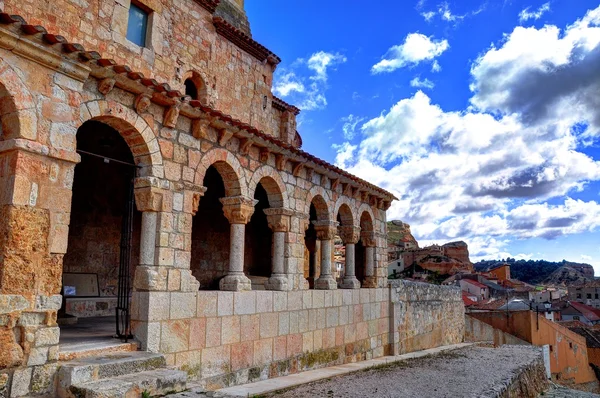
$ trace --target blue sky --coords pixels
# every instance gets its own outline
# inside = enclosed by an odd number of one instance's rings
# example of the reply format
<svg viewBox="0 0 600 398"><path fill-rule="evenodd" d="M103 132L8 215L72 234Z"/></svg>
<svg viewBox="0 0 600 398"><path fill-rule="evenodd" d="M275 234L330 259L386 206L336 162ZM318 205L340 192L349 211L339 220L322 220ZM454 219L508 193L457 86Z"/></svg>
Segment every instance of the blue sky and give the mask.
<svg viewBox="0 0 600 398"><path fill-rule="evenodd" d="M392 192L400 199L388 210L388 219L400 219L409 223L421 244L462 239L468 243L473 260L511 257L589 262L600 272L600 5L598 1L575 0L536 1L504 0L475 1L393 0L369 2L347 1L289 1L264 0L245 2L254 38L284 59L276 72L273 90L276 95L302 108L298 128L304 140L304 149Z"/></svg>

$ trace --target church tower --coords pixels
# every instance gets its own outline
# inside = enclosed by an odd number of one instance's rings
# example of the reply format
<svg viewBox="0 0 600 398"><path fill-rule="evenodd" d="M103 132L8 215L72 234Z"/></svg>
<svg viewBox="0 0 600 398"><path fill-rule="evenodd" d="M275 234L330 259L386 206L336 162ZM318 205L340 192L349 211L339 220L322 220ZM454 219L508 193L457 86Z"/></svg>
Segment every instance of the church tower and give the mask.
<svg viewBox="0 0 600 398"><path fill-rule="evenodd" d="M244 8L244 0L221 0L216 10L215 14L223 18L232 25L242 31L246 34L251 37L250 25Z"/></svg>

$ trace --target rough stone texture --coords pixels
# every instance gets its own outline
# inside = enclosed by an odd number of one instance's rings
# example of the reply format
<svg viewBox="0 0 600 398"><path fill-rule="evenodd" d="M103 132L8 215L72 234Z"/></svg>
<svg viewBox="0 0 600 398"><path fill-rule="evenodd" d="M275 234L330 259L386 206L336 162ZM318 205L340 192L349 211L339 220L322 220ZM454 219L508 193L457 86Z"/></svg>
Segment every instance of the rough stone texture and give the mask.
<svg viewBox="0 0 600 398"><path fill-rule="evenodd" d="M390 282L391 292L391 301L393 318L392 322L394 333L395 355L434 347L462 342L464 337L464 305L459 287L439 286L423 283L397 280Z"/></svg>
<svg viewBox="0 0 600 398"><path fill-rule="evenodd" d="M479 347L472 347L422 358L393 363L357 373L333 378L329 380L307 384L291 390L267 395L285 398L300 397L329 397L333 396L354 397L392 397L396 398L429 397L482 397L497 398L536 397L547 388L548 382L545 378L545 374L541 350L534 347L514 346L504 346L498 349Z"/></svg>

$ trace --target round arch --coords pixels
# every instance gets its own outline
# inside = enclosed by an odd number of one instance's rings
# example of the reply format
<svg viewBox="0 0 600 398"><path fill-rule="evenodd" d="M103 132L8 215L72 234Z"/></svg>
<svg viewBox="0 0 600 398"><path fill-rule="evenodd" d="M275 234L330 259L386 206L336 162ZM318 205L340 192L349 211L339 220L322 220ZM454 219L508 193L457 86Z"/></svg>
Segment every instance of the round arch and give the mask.
<svg viewBox="0 0 600 398"><path fill-rule="evenodd" d="M353 210L355 208L355 204L348 198L344 196L340 196L336 202L334 209L335 209L334 213L337 218L338 213L342 221L342 225L356 226L357 222L357 217Z"/></svg>
<svg viewBox="0 0 600 398"><path fill-rule="evenodd" d="M289 205L287 193L284 183L279 173L274 168L265 165L256 170L253 174L249 186L249 197L253 198L258 184L260 183L266 191L268 198L270 207L275 208L289 208Z"/></svg>
<svg viewBox="0 0 600 398"><path fill-rule="evenodd" d="M370 232L374 232L374 222L375 218L373 216L372 210L368 207L361 206L360 210L359 208L360 219L359 219L361 231Z"/></svg>
<svg viewBox="0 0 600 398"><path fill-rule="evenodd" d="M203 185L204 178L209 167L214 166L221 176L225 186L225 195L229 197L234 196L242 196L249 197L244 170L234 154L222 148L216 148L206 153L200 161L196 171L195 179L195 183L199 185Z"/></svg>
<svg viewBox="0 0 600 398"><path fill-rule="evenodd" d="M20 77L4 59L0 56L0 122L2 126L0 136L0 141L12 138L25 137L23 138L34 139L37 137L37 113L34 99L26 85ZM21 126L27 126L27 131L21 131ZM14 100L18 97L18 101Z"/></svg>
<svg viewBox="0 0 600 398"><path fill-rule="evenodd" d="M162 167L163 161L158 142L152 129L143 118L133 110L113 101L97 100L85 103L81 105L81 124L91 120L102 122L116 130L126 142L132 152L136 165L140 166L139 175L144 176L164 177L164 172Z"/></svg>
<svg viewBox="0 0 600 398"><path fill-rule="evenodd" d="M184 92L192 97L193 100L198 100L204 105L208 105L209 88L203 75L199 71L191 70L184 73L182 80L184 81ZM194 92L192 96L190 92L190 89Z"/></svg>
<svg viewBox="0 0 600 398"><path fill-rule="evenodd" d="M305 205L305 214L310 214L310 207L312 203L314 205L317 212L317 216L319 221L323 221L334 220L331 211L332 206L330 202L328 193L323 187L314 185L308 193Z"/></svg>

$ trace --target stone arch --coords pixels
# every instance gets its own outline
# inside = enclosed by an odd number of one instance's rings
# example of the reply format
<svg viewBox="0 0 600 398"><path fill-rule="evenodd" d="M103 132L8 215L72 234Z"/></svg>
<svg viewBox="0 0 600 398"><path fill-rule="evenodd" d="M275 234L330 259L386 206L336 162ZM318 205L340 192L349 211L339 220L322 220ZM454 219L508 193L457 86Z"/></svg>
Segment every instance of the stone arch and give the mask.
<svg viewBox="0 0 600 398"><path fill-rule="evenodd" d="M344 196L340 196L336 202L335 207L335 211L334 213L336 217L339 215L342 221L342 225L353 226L357 223L357 218L353 211L355 204L348 198Z"/></svg>
<svg viewBox="0 0 600 398"><path fill-rule="evenodd" d="M359 219L361 231L370 232L374 232L375 228L374 227L374 221L375 219L371 208L365 205L364 205L359 208L360 219Z"/></svg>
<svg viewBox="0 0 600 398"><path fill-rule="evenodd" d="M249 197L244 170L235 155L227 150L222 148L216 148L206 153L201 159L196 171L195 180L195 184L202 185L207 171L210 166L214 166L222 177L225 187L225 195L229 197L234 196L242 196Z"/></svg>
<svg viewBox="0 0 600 398"><path fill-rule="evenodd" d="M253 197L258 184L261 183L263 187L267 192L270 207L275 208L289 208L289 205L286 188L279 172L270 166L265 165L256 170L253 174L249 186L249 197Z"/></svg>
<svg viewBox="0 0 600 398"><path fill-rule="evenodd" d="M22 79L4 59L0 56L0 121L1 125L0 132L0 141L21 137L34 140L37 138L37 115L35 102L28 88Z"/></svg>
<svg viewBox="0 0 600 398"><path fill-rule="evenodd" d="M133 110L113 101L100 100L96 100L82 104L80 108L81 119L81 125L87 121L92 120L101 122L115 129L124 139L132 152L136 165L140 166L139 176L152 176L161 178L164 177L163 162L158 142L152 129L143 118Z"/></svg>
<svg viewBox="0 0 600 398"><path fill-rule="evenodd" d="M326 221L333 220L333 217L331 211L332 206L331 206L328 193L323 187L314 185L308 193L306 202L305 207L305 214L309 215L311 203L314 205L317 212L317 217L319 221Z"/></svg>
<svg viewBox="0 0 600 398"><path fill-rule="evenodd" d="M208 105L209 88L206 82L206 80L201 73L194 70L190 70L183 75L184 87L184 92L188 95L188 82L192 84L196 92L195 95L191 95L192 99L200 101L204 105Z"/></svg>

